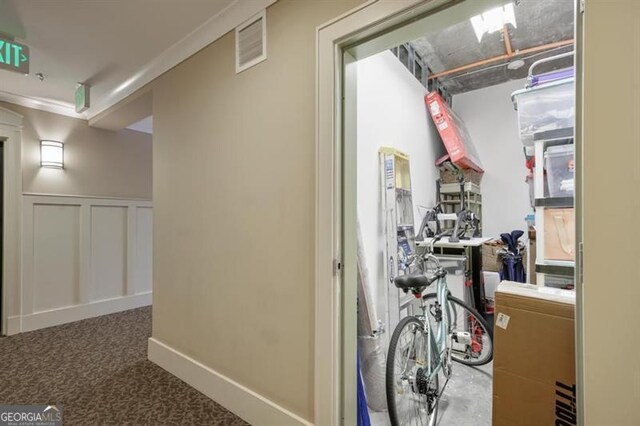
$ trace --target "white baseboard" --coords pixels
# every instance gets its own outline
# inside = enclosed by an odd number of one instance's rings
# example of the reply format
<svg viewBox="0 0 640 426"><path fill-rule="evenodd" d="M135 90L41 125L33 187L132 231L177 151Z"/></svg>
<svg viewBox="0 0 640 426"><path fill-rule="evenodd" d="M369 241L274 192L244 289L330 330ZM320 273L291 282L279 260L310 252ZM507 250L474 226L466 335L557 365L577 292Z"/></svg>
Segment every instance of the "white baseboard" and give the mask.
<svg viewBox="0 0 640 426"><path fill-rule="evenodd" d="M279 426L296 425L312 426L312 424L264 397L180 352L153 338L149 338L148 359L193 387L252 425Z"/></svg>
<svg viewBox="0 0 640 426"><path fill-rule="evenodd" d="M123 311L136 308L150 305L152 302L152 292L147 292L134 295L98 301L86 304L33 313L33 314L23 316L21 327L17 332L26 332L62 324ZM10 330L12 325L10 320L9 324ZM18 318L18 328L19 326L19 317L11 317ZM9 334L16 334L9 331Z"/></svg>
<svg viewBox="0 0 640 426"><path fill-rule="evenodd" d="M13 316L8 318L7 329L7 334L8 336L13 335L20 333L21 329L21 320L20 316Z"/></svg>

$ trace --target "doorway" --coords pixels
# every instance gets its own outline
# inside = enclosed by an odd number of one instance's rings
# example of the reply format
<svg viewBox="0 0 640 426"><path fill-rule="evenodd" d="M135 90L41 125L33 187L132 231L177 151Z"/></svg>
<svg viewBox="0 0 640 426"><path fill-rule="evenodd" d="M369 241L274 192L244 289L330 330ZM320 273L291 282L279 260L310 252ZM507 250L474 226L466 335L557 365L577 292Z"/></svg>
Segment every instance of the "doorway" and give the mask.
<svg viewBox="0 0 640 426"><path fill-rule="evenodd" d="M424 74L419 69L429 65L422 63L417 67L410 61L421 54L409 51L401 52L400 47L425 35L444 30L460 22L465 21L505 2L478 1L472 2L434 2L429 10L422 4L403 15L399 12L387 15L388 27L381 29L382 23L372 27L363 26L359 39L351 33L351 41L344 43L334 63L339 70L338 93L345 96L343 101L338 104L336 115L338 126L343 128L334 139L339 155L334 162L340 171L335 182L335 199L334 211L337 215L335 224L338 234L335 240L338 248L334 252L338 267L343 266L336 279L341 292L341 366L342 420L346 423L355 418L355 373L356 343L357 317L354 312L356 304L362 300L358 293L358 249L357 245L358 225L358 206L357 199L360 189L358 178L359 159L358 146L361 114L357 100L361 87L358 63L363 60L383 53L405 66L407 73L417 79L424 78ZM444 102L448 103L446 91L429 85L429 79L424 87L426 91L439 93ZM414 209L414 232L418 230L422 212ZM528 272L533 275L537 275L535 261ZM473 71L473 67L459 70L461 74ZM571 1L571 19L576 5ZM390 335L393 330L385 329L382 334ZM423 104L424 119L429 118ZM553 50L562 46L546 46ZM489 63L493 65L502 65L505 69L507 64ZM579 152L579 140L574 145ZM527 192L524 201L529 201ZM380 210L374 203L373 209ZM573 36L573 22L570 31ZM501 221L494 219L494 224ZM524 224L524 216L520 220ZM518 49L525 50L521 45Z"/></svg>

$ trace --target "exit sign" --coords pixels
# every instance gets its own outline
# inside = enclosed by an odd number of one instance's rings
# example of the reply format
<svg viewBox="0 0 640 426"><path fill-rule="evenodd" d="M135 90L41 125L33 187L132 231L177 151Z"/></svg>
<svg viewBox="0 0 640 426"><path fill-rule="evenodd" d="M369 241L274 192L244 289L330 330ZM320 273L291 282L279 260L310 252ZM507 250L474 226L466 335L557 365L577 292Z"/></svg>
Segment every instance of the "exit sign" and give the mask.
<svg viewBox="0 0 640 426"><path fill-rule="evenodd" d="M79 83L76 89L75 94L75 107L76 113L81 113L87 110L90 106L90 88L87 84Z"/></svg>
<svg viewBox="0 0 640 426"><path fill-rule="evenodd" d="M29 65L30 61L29 52L29 47L25 45L16 42L10 39L0 36L0 69L3 69L24 74L29 74Z"/></svg>

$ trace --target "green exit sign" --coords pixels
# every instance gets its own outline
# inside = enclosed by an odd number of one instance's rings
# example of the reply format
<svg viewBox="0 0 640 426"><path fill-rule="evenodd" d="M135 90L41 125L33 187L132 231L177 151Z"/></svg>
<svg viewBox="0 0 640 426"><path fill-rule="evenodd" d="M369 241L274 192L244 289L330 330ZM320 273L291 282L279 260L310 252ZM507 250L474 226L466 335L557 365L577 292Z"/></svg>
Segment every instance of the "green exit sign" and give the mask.
<svg viewBox="0 0 640 426"><path fill-rule="evenodd" d="M29 67L30 59L28 46L18 43L10 39L0 36L0 69L3 69L24 74L29 74Z"/></svg>
<svg viewBox="0 0 640 426"><path fill-rule="evenodd" d="M75 94L75 107L76 113L81 113L87 110L90 106L90 88L87 84L79 83L76 89Z"/></svg>

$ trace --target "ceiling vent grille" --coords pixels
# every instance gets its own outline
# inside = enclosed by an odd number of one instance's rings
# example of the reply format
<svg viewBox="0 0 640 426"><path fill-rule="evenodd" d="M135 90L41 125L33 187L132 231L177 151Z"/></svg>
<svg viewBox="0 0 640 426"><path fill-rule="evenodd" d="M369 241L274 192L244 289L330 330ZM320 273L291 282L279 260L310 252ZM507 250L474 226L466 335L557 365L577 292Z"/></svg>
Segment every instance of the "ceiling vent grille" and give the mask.
<svg viewBox="0 0 640 426"><path fill-rule="evenodd" d="M266 33L266 14L264 10L236 28L236 73L239 73L263 61L267 58Z"/></svg>

